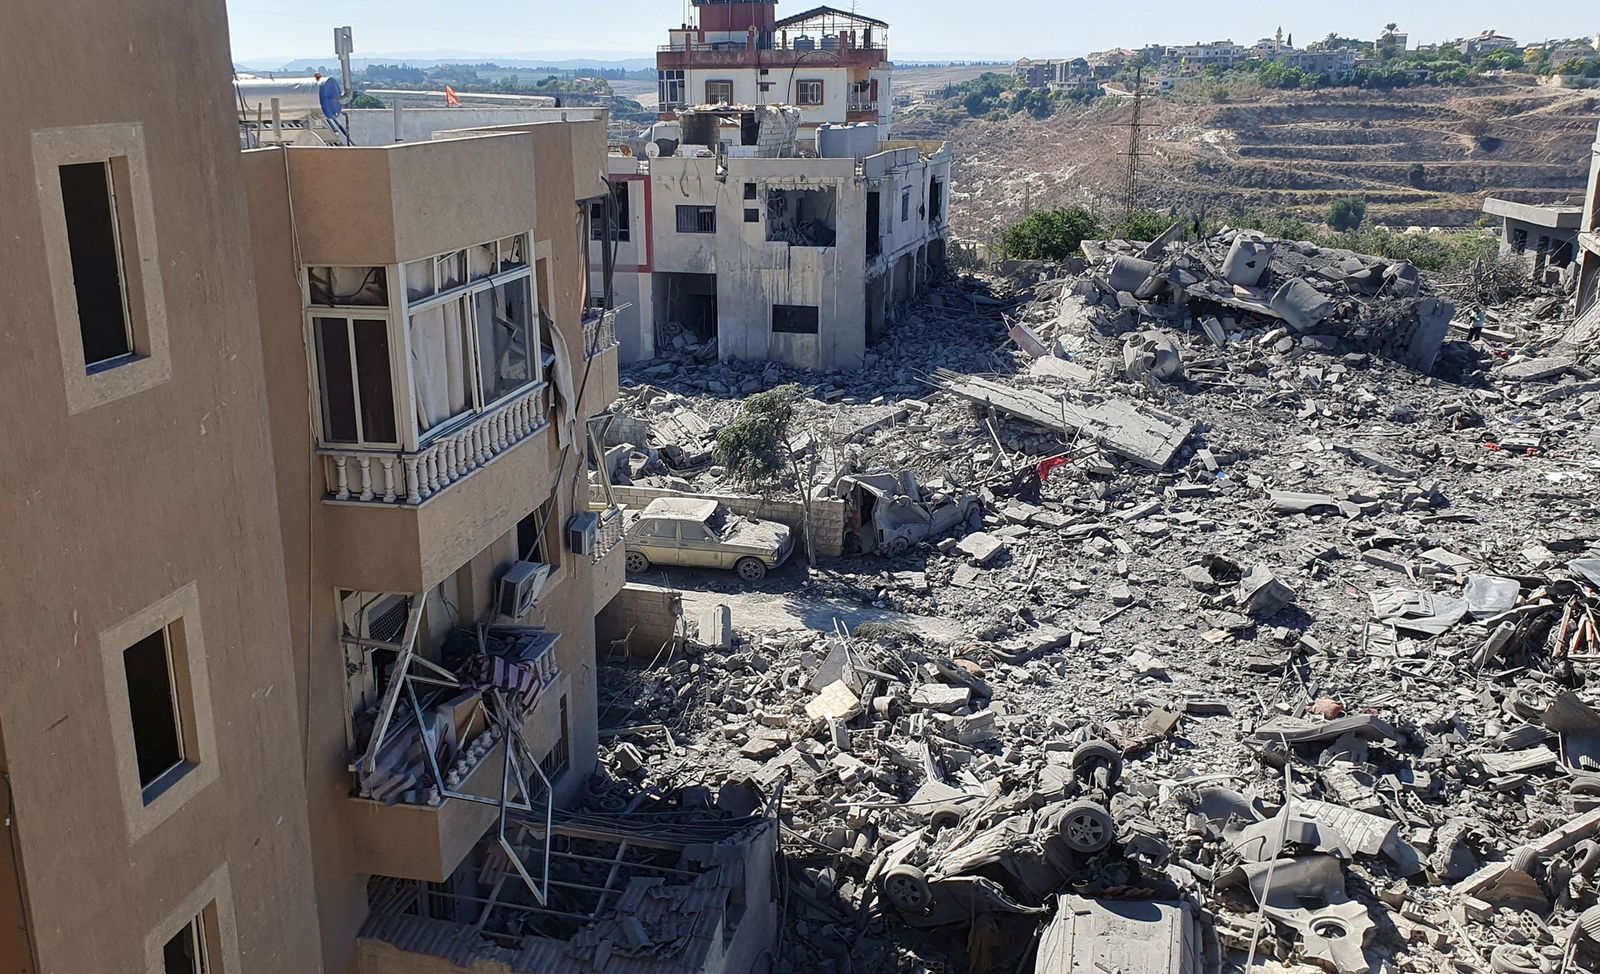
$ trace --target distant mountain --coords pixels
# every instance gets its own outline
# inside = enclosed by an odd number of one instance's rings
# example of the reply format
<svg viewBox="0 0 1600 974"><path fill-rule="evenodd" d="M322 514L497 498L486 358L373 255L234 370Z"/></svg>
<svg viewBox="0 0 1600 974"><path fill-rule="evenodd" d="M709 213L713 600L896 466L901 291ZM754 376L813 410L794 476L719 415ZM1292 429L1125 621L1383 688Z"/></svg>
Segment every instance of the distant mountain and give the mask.
<svg viewBox="0 0 1600 974"><path fill-rule="evenodd" d="M617 58L615 52L593 54L580 51L559 51L544 55L530 53L500 54L466 51L432 50L426 51L366 55L351 58L352 69L360 73L368 64L400 64L422 68L451 64L468 64L491 63L510 68L559 68L568 70L589 67L637 70L655 67L654 58L641 56ZM278 73L301 74L321 68L336 68L339 62L332 53L325 56L286 58L256 57L234 65L237 70L259 73Z"/></svg>

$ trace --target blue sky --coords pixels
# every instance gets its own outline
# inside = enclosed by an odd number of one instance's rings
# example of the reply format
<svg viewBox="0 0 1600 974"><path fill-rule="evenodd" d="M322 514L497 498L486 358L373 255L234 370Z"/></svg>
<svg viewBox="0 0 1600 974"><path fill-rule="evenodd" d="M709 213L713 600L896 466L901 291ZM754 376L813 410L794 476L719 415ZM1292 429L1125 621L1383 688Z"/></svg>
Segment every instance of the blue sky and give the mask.
<svg viewBox="0 0 1600 974"><path fill-rule="evenodd" d="M890 49L899 58L984 55L999 59L1075 55L1108 47L1230 38L1245 44L1272 33L1279 20L1300 46L1331 31L1370 39L1390 20L1411 33L1413 43L1474 34L1490 27L1523 41L1600 33L1600 6L1589 2L1520 6L1513 16L1502 0L1411 0L1405 3L1352 0L1335 4L1265 4L1235 0L1148 0L1115 3L1051 0L860 0L856 10L891 23ZM332 27L352 25L357 56L436 51L618 58L649 55L684 16L685 0L610 0L605 4L567 0L469 0L448 4L433 0L227 0L235 61L260 62L330 54ZM805 10L819 0L783 0L779 15ZM851 0L834 0L833 5L849 9Z"/></svg>

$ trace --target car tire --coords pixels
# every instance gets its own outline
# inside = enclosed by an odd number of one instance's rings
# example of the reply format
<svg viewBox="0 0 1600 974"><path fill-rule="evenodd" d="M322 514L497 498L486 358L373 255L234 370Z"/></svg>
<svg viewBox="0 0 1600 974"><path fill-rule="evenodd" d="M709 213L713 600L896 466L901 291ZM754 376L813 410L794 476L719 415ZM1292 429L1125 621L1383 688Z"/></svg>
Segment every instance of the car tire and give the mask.
<svg viewBox="0 0 1600 974"><path fill-rule="evenodd" d="M931 891L923 871L914 866L902 864L889 869L880 880L880 890L888 901L900 911L910 914L921 914L931 902Z"/></svg>
<svg viewBox="0 0 1600 974"><path fill-rule="evenodd" d="M1108 742L1101 740L1091 740L1078 745L1071 754L1070 765L1076 778L1081 781L1092 783L1096 770L1103 766L1106 770L1107 786L1114 785L1120 777L1123 767L1123 757L1120 751Z"/></svg>
<svg viewBox="0 0 1600 974"><path fill-rule="evenodd" d="M625 568L628 573L641 573L648 570L651 566L649 559L641 552L630 550L625 554Z"/></svg>
<svg viewBox="0 0 1600 974"><path fill-rule="evenodd" d="M891 539L884 548L887 555L893 557L898 557L903 555L910 551L912 544L910 540L902 536Z"/></svg>
<svg viewBox="0 0 1600 974"><path fill-rule="evenodd" d="M1097 802L1085 800L1072 803L1061 814L1059 821L1059 835L1073 851L1086 854L1098 852L1110 845L1116 833L1115 823L1107 811Z"/></svg>
<svg viewBox="0 0 1600 974"><path fill-rule="evenodd" d="M755 583L760 581L767 575L767 566L758 559L753 557L746 557L738 560L735 565L735 571L742 580L749 583Z"/></svg>

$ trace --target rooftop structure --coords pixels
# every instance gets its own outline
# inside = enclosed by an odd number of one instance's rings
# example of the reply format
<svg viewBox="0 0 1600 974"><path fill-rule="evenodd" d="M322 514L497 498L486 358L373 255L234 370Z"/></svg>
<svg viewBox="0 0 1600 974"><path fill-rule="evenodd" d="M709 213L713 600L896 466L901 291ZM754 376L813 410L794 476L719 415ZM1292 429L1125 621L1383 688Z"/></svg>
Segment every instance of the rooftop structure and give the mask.
<svg viewBox="0 0 1600 974"><path fill-rule="evenodd" d="M891 64L887 48L888 23L870 17L822 5L782 19L776 17L777 0L696 0L692 7L699 22L669 30L669 43L657 49L660 118L671 121L681 109L702 105L790 105L800 110L802 131L809 136L818 125L867 122L878 125L887 138L891 115Z"/></svg>

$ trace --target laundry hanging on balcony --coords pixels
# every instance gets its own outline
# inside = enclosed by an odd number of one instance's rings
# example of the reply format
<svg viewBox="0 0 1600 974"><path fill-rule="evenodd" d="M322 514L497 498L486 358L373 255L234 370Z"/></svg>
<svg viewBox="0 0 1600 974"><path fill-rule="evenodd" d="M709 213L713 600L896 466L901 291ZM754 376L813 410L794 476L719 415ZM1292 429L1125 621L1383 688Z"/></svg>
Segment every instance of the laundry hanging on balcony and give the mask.
<svg viewBox="0 0 1600 974"><path fill-rule="evenodd" d="M514 695L524 707L532 706L538 697L543 685L543 680L537 665L513 661L501 657L475 654L466 659L458 675L467 685L480 690L499 689Z"/></svg>

